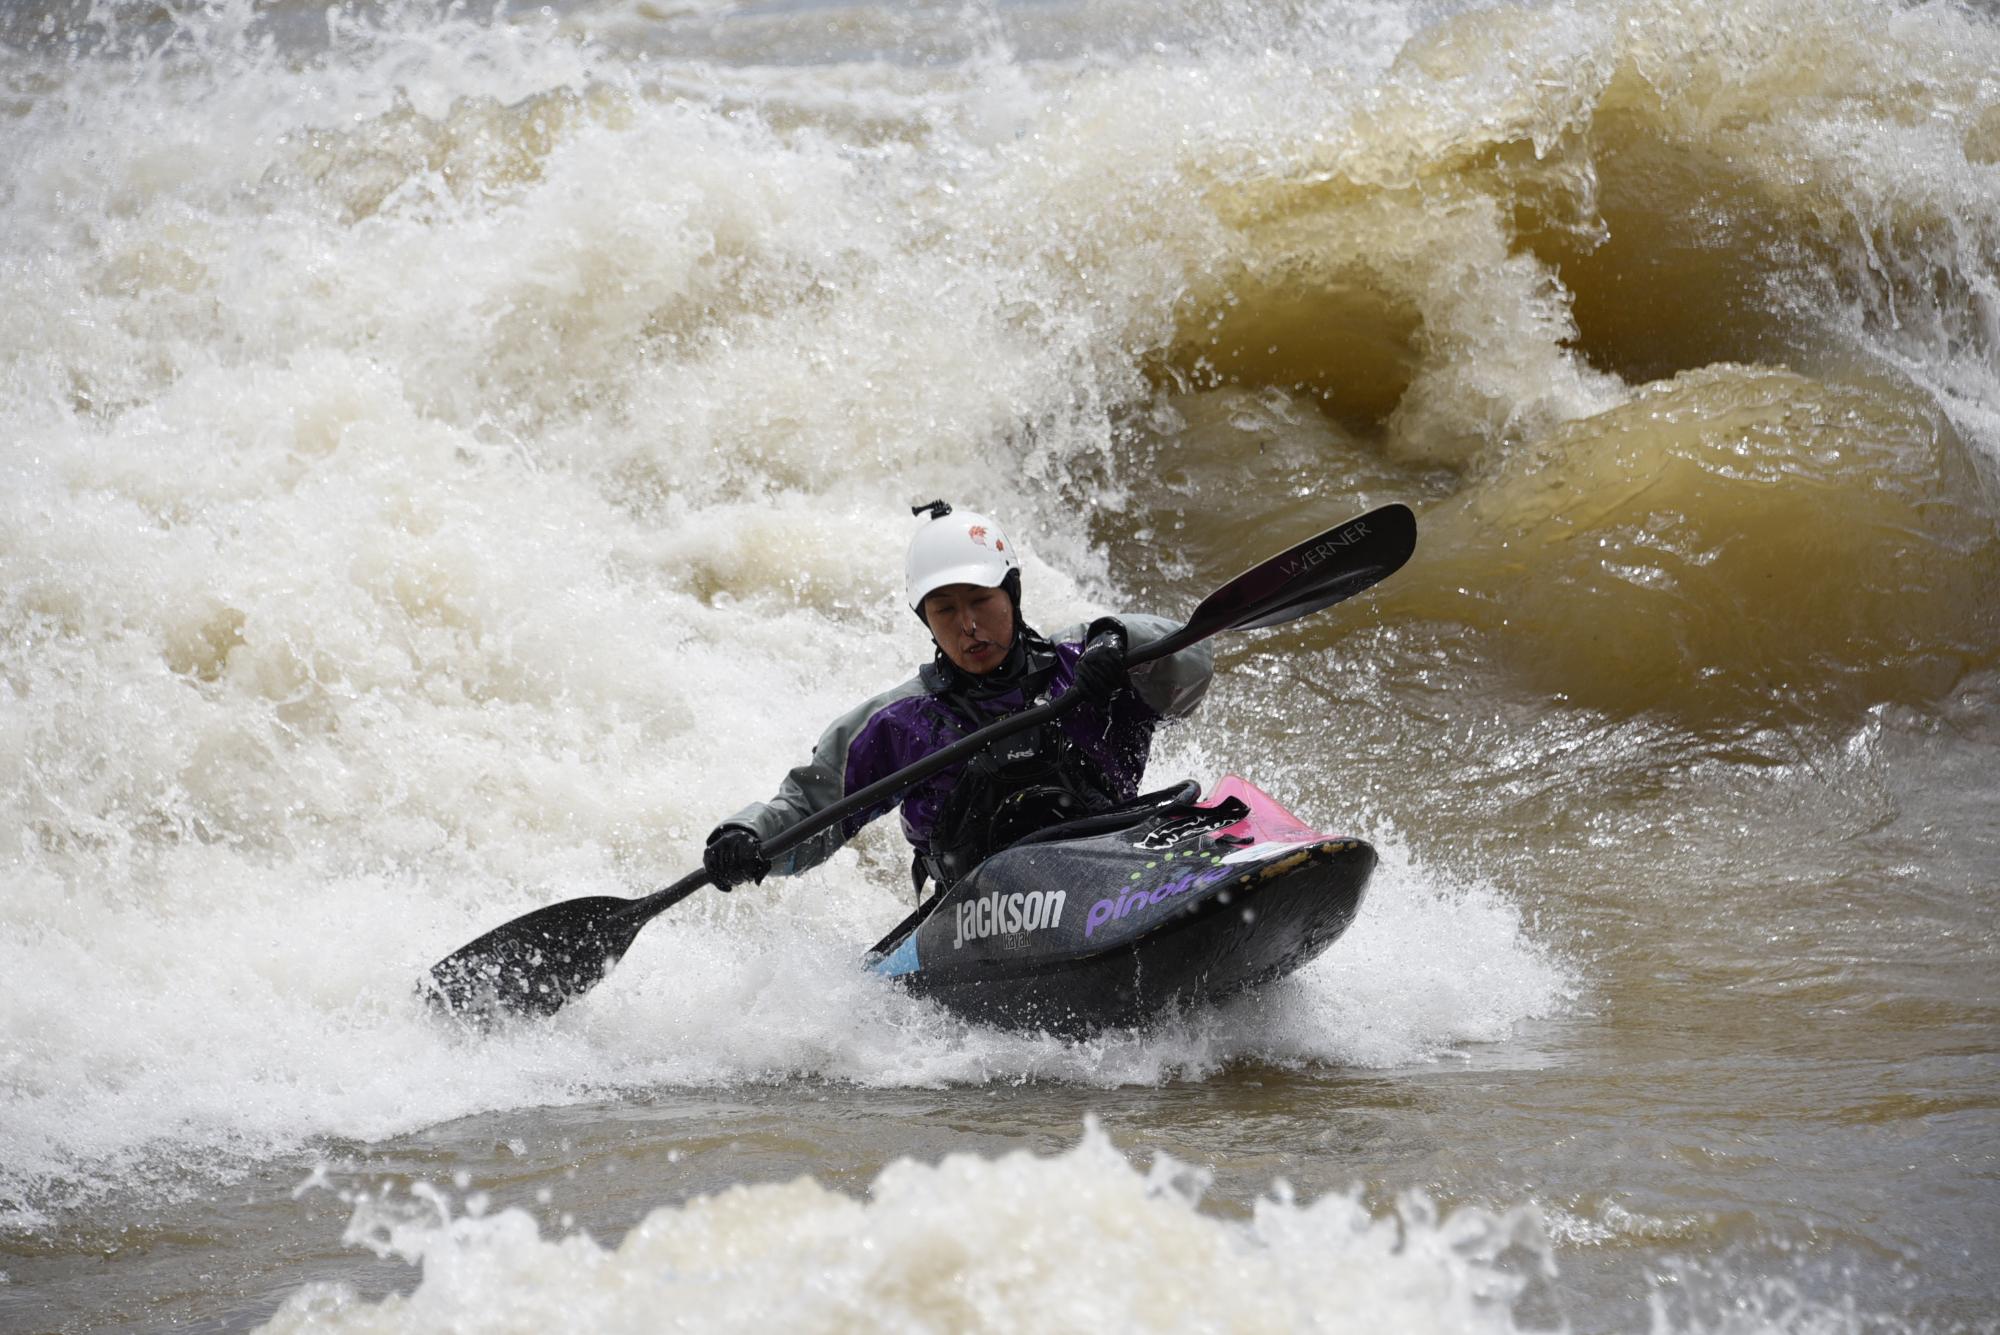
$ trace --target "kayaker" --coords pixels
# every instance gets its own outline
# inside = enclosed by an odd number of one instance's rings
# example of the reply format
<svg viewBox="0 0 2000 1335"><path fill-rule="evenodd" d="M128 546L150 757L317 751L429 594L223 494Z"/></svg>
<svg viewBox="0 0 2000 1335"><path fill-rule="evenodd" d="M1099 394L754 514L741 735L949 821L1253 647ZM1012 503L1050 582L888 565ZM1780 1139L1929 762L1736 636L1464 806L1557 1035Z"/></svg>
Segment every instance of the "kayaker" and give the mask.
<svg viewBox="0 0 2000 1335"><path fill-rule="evenodd" d="M1205 695L1213 671L1210 651L1199 644L1131 670L1124 668L1124 650L1155 641L1179 628L1171 620L1143 614L1104 617L1045 639L1026 624L1017 551L998 521L935 501L912 512L927 516L906 552L906 602L931 633L935 654L911 679L866 701L833 722L820 737L809 762L790 771L771 800L753 804L720 823L707 839L703 865L723 890L771 874L796 874L820 863L895 800L860 811L772 861L763 854L763 841L870 784L914 763L993 721L1074 689L1084 701L1055 720L996 744L965 764L951 766L905 790L900 799L904 832L914 851L912 876L920 892L926 878L948 887L990 853L1035 829L1129 801L1136 795L1158 722L1190 713Z"/></svg>

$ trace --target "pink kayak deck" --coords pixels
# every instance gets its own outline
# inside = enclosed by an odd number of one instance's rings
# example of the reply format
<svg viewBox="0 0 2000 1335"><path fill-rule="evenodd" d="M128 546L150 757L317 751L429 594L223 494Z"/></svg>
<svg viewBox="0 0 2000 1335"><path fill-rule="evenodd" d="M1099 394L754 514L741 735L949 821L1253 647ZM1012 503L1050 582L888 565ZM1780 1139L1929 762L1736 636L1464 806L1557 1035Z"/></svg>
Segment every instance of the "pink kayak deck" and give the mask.
<svg viewBox="0 0 2000 1335"><path fill-rule="evenodd" d="M1318 842L1335 837L1305 826L1276 800L1250 782L1232 774L1224 776L1216 785L1213 791L1198 804L1205 808L1214 808L1233 796L1244 802L1250 810L1244 819L1215 832L1219 836L1247 837L1258 844L1288 844Z"/></svg>

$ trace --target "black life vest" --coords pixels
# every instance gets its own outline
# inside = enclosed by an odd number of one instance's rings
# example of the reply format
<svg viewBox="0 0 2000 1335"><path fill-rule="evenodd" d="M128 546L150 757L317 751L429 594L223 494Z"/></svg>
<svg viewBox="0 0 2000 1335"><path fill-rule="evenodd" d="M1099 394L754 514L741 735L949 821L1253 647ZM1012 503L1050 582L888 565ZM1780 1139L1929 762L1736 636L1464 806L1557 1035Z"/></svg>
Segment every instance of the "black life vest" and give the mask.
<svg viewBox="0 0 2000 1335"><path fill-rule="evenodd" d="M927 851L918 854L911 870L920 891L926 875L946 889L995 852L1040 829L1114 806L1118 800L1111 784L1095 762L1070 739L1055 719L986 747L969 761L940 812ZM1020 686L1023 709L1041 702L1056 659L1051 645L1026 630L1020 660L1002 669ZM995 722L999 716L983 712L955 674L938 674L934 693L966 726L968 732Z"/></svg>

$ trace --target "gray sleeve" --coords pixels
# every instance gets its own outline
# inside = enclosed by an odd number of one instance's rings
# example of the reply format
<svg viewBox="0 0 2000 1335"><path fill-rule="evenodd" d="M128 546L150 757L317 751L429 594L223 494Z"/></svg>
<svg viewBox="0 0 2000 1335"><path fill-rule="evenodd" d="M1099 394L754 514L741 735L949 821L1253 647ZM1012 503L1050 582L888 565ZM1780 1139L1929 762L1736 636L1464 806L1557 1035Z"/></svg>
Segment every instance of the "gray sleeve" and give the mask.
<svg viewBox="0 0 2000 1335"><path fill-rule="evenodd" d="M1193 712L1205 697L1213 674L1213 654L1205 643L1192 645L1166 657L1135 667L1131 673L1132 687L1144 703L1164 718L1181 718ZM1179 630L1182 624L1167 618L1145 613L1116 613L1114 618L1124 626L1128 639L1128 651L1157 641ZM1064 628L1053 640L1059 643L1080 642L1088 628L1084 623Z"/></svg>
<svg viewBox="0 0 2000 1335"><path fill-rule="evenodd" d="M919 680L914 678L865 702L834 721L820 736L809 761L788 771L774 796L765 802L752 803L722 823L749 827L764 842L846 797L846 761L855 740L879 711L894 701L924 692ZM831 826L773 860L773 873L793 876L825 861L846 841L845 820Z"/></svg>
<svg viewBox="0 0 2000 1335"><path fill-rule="evenodd" d="M1177 718L1193 713L1206 695L1213 675L1213 654L1204 642L1133 669L1131 675L1135 691L1146 704L1164 717ZM1119 615L1118 619L1128 631L1128 649L1153 643L1180 629L1181 623L1149 614Z"/></svg>

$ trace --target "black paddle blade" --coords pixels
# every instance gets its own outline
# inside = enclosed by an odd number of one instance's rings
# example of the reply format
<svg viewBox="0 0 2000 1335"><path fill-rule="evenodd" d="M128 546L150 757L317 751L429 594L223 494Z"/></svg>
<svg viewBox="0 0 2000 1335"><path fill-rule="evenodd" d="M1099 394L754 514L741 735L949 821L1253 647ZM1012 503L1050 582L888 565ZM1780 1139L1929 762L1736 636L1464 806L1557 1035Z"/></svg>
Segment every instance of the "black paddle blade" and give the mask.
<svg viewBox="0 0 2000 1335"><path fill-rule="evenodd" d="M1253 629L1299 618L1346 599L1382 580L1405 564L1415 549L1416 519L1409 507L1393 503L1343 523L1249 569L1207 597L1189 618L1188 629L1197 639L1222 630Z"/></svg>
<svg viewBox="0 0 2000 1335"><path fill-rule="evenodd" d="M632 900L607 895L572 899L528 913L485 934L436 964L418 987L436 1008L481 1025L504 1015L548 1016L596 985L627 949L645 919L632 921Z"/></svg>

